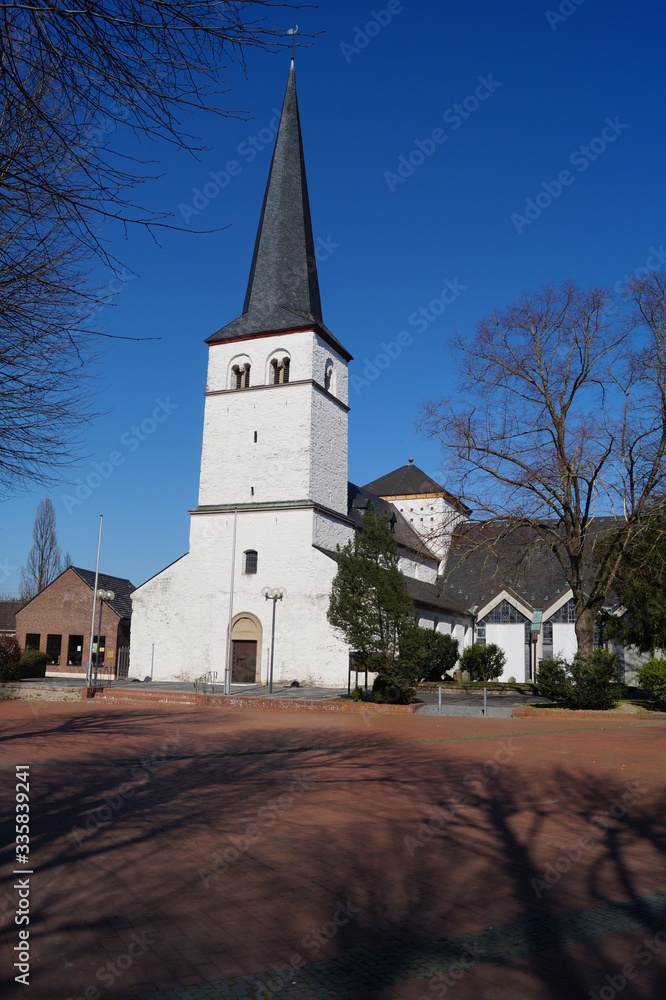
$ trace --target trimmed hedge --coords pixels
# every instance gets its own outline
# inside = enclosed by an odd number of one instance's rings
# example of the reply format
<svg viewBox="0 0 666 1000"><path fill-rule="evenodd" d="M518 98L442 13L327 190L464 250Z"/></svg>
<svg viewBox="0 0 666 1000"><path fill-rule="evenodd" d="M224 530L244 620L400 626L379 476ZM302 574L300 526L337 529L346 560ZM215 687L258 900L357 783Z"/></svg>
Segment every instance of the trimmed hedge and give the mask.
<svg viewBox="0 0 666 1000"><path fill-rule="evenodd" d="M45 652L37 650L30 650L24 652L20 658L19 665L21 679L45 677L48 658Z"/></svg>

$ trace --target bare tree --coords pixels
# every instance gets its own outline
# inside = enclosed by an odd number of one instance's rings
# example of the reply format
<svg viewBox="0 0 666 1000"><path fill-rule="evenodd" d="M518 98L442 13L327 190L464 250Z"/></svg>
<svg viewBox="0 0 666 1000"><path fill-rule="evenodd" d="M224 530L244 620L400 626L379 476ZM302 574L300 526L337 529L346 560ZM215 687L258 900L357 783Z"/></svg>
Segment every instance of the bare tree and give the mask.
<svg viewBox="0 0 666 1000"><path fill-rule="evenodd" d="M265 21L268 14L282 14L306 5L267 0L193 0L179 3L166 0L105 0L77 6L50 0L37 0L31 4L0 3L0 97L11 119L27 114L41 134L40 150L49 150L49 162L40 170L33 169L30 146L26 157L14 154L9 171L0 172L0 191L5 184L21 188L27 201L38 193L53 200L71 231L106 262L112 260L100 231L100 222L112 219L157 227L168 223L168 214L146 210L137 205L130 191L146 179L148 165L140 143L166 141L186 150L197 148L182 119L197 108L236 118L243 113L221 107L222 75L230 61L244 66L244 50L249 47L273 50L290 40L286 27ZM122 150L114 139L118 131L124 132L128 144Z"/></svg>
<svg viewBox="0 0 666 1000"><path fill-rule="evenodd" d="M20 578L20 599L24 601L31 600L54 580L61 573L61 552L57 542L55 522L55 512L51 499L47 498L39 502L33 529L33 545L29 553L26 566L22 568Z"/></svg>
<svg viewBox="0 0 666 1000"><path fill-rule="evenodd" d="M111 297L95 288L90 272L99 263L117 270L122 266L110 249L113 225L142 225L154 233L172 223L168 212L147 210L136 201L136 187L156 174L144 151L165 142L195 152L198 145L182 123L189 113L198 109L229 116L220 99L224 66L233 61L244 67L244 49L249 46L272 50L287 42L286 27L266 19L300 6L271 0L166 2L162 0L108 0L76 6L52 0L37 0L28 4L0 3L0 494L13 491L26 480L48 482L62 465L70 464L91 413L92 376L100 336L108 336L93 325L92 316Z"/></svg>
<svg viewBox="0 0 666 1000"><path fill-rule="evenodd" d="M508 530L526 528L555 555L572 590L578 616L576 631L579 649L584 655L593 649L595 618L610 594L628 545L660 509L657 499L663 491L666 436L666 277L662 272L628 283L623 300L615 304L604 290L582 291L572 283L525 294L519 302L480 321L472 341L458 335L453 343L459 374L459 395L424 405L420 427L442 441L446 473L459 491L480 513L502 521Z"/></svg>
<svg viewBox="0 0 666 1000"><path fill-rule="evenodd" d="M88 416L91 364L96 353L84 320L94 307L96 297L88 284L86 251L70 227L65 207L38 186L27 195L21 174L59 176L59 183L73 191L78 183L70 160L56 155L45 142L39 121L31 109L38 103L58 115L52 92L46 83L35 80L24 85L30 88L30 101L0 104L0 494L8 492L25 479L43 481L69 459Z"/></svg>

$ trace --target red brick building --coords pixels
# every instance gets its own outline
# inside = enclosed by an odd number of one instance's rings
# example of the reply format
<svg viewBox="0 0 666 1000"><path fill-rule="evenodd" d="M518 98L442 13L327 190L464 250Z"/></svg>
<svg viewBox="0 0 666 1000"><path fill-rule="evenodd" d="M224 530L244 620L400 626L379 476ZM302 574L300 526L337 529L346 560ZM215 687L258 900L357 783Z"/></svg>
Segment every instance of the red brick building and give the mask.
<svg viewBox="0 0 666 1000"><path fill-rule="evenodd" d="M22 649L38 649L48 653L47 675L85 677L90 647L95 572L70 566L47 587L16 613L16 635ZM99 573L98 589L113 591L115 596L111 602L103 602L99 649L99 671L106 677L117 675L118 650L129 647L132 605L130 595L135 588L129 580ZM97 602L93 640L93 663L97 649L97 632L99 624L99 602Z"/></svg>

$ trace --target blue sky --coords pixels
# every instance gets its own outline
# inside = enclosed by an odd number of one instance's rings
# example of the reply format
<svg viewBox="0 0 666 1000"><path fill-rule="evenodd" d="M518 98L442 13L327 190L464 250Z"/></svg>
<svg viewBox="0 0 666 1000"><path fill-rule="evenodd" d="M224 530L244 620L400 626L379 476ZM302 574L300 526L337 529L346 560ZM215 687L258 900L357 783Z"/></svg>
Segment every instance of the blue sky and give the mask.
<svg viewBox="0 0 666 1000"><path fill-rule="evenodd" d="M610 285L663 256L666 243L664 168L664 8L657 0L630 5L616 0L537 2L436 4L415 0L370 3L348 0L322 0L317 9L300 10L293 18L304 32L321 32L313 46L297 50L296 70L314 232L320 248L319 274L325 323L353 354L348 477L361 485L406 462L409 457L434 476L441 470L438 447L414 431L419 401L448 393L454 385L448 340L456 330L471 338L476 323L494 307L509 305L523 290L573 277L580 285ZM36 505L47 494L55 504L59 542L77 566L94 567L99 513L105 514L101 569L139 583L188 550L189 508L196 506L207 355L204 338L240 314L272 148L271 125L284 93L289 56L250 52L246 77L233 65L224 72L226 106L247 111L250 121L198 114L188 125L208 147L197 159L157 145L148 150L161 176L142 190L141 199L171 213L184 232L164 231L158 247L144 232L109 233L115 253L136 273L98 318L110 334L161 338L143 343L109 342L99 382L99 416L85 434L85 457L56 484L5 501L0 509L0 592L17 591L19 572L29 550ZM383 343L391 345L403 331L411 341L387 367ZM74 487L85 480L102 483L79 503Z"/></svg>

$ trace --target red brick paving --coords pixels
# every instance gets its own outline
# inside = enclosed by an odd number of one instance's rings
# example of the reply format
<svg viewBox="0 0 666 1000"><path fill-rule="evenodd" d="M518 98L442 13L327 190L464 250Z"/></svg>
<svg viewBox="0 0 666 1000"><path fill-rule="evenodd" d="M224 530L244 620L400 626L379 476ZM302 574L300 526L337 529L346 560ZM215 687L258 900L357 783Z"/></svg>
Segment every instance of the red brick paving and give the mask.
<svg viewBox="0 0 666 1000"><path fill-rule="evenodd" d="M104 998L267 971L298 953L309 961L337 957L358 946L404 945L641 896L666 889L665 723L610 719L534 719L404 718L157 708L127 710L92 703L75 704L0 702L0 799L3 817L13 816L14 763L31 764L31 910L32 980L28 993L12 983L9 994L37 1000L66 1000L95 985ZM549 955L528 955L473 967L449 992L457 998L586 997L631 958L632 949L648 934L642 931L604 937ZM539 901L529 882L565 855L582 835L592 843ZM634 999L665 994L666 949L621 994ZM149 936L141 955L110 985L96 977L106 964L127 953L133 934ZM7 896L0 896L3 925L0 972L11 983L11 950L18 940ZM330 923L340 900L358 908L358 915L318 949L311 935ZM436 996L426 981L378 987L376 998ZM636 798L604 833L590 821L620 806L628 784ZM13 864L12 826L3 822L3 873ZM226 849L230 864L205 887L202 878ZM84 837L87 811L103 808L103 819ZM455 814L428 824L454 801Z"/></svg>

